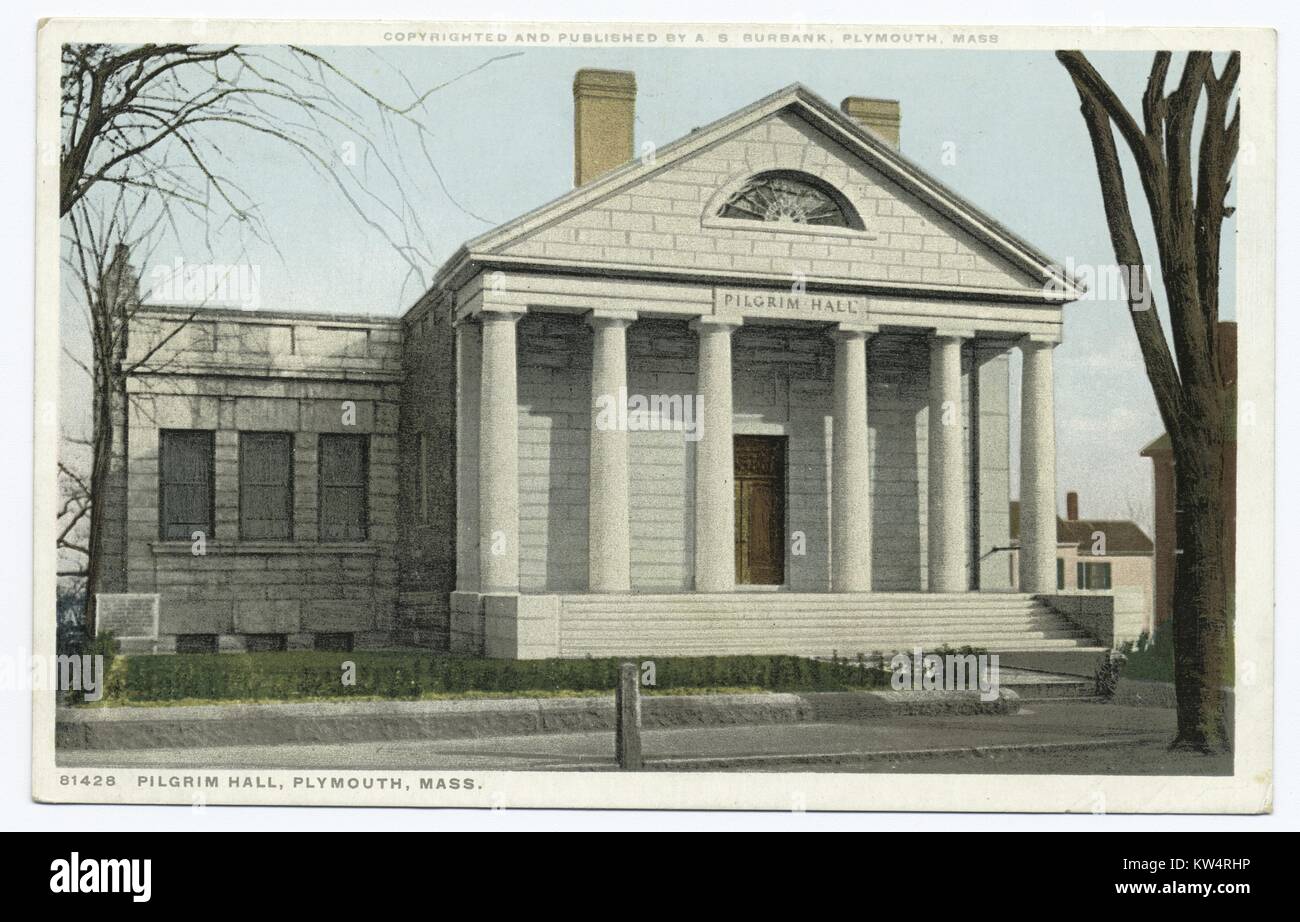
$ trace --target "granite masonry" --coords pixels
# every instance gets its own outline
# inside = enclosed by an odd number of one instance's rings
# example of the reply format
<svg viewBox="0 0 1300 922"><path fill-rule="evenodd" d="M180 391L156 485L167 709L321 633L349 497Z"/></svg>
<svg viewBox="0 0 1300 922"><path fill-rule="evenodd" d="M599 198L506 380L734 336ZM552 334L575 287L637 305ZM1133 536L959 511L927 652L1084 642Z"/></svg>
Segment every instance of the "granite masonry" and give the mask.
<svg viewBox="0 0 1300 922"><path fill-rule="evenodd" d="M575 80L575 190L462 246L439 271L430 290L400 319L146 306L134 315L129 351L150 358L129 378L123 409L121 568L107 588L157 601L156 636L132 643L156 651L412 646L505 657L735 652L848 653L923 641L990 643L1006 648L1085 642L1069 629L1042 631L1056 574L1052 347L1060 341L1062 308L1079 290L1048 259L899 155L900 105L854 97L837 109L796 84L639 159L634 158L635 77L624 71L581 71ZM1010 575L1010 352L1024 352L1017 585Z"/></svg>

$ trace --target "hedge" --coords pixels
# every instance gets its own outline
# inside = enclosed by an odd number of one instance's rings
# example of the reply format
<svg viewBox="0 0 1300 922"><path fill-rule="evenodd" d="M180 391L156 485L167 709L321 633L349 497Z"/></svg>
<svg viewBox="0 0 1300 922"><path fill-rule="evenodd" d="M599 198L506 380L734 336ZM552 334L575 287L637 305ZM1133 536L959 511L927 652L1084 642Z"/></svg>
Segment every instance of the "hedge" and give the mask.
<svg viewBox="0 0 1300 922"><path fill-rule="evenodd" d="M471 693L557 693L610 692L615 687L619 665L624 662L655 663L655 690L755 687L774 691L851 690L888 686L888 673L864 661L822 660L788 656L632 657L514 661L449 655L372 651L345 653L311 651L200 655L123 656L110 677L106 697L119 703L194 700L286 701L317 698L374 698L413 699L428 695ZM355 684L343 684L345 663L354 663Z"/></svg>

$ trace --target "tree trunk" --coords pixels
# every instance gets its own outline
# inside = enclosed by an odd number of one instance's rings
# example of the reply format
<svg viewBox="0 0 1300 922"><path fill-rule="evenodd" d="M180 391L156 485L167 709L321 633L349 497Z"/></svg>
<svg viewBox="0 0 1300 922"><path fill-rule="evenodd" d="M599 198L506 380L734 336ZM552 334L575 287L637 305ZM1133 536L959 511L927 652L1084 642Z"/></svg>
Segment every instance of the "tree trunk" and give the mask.
<svg viewBox="0 0 1300 922"><path fill-rule="evenodd" d="M1196 437L1174 442L1177 552L1173 606L1174 660L1178 726L1172 748L1207 753L1229 751L1232 745L1226 721L1230 622L1227 595L1225 521L1224 445L1212 432L1202 432Z"/></svg>
<svg viewBox="0 0 1300 922"><path fill-rule="evenodd" d="M91 508L87 546L88 553L84 627L88 637L94 637L96 632L96 611L95 596L101 589L103 579L105 518L109 504L101 500L106 497L113 449L112 400L112 388L113 374L106 375L109 383L96 387L92 426L92 465L89 486Z"/></svg>

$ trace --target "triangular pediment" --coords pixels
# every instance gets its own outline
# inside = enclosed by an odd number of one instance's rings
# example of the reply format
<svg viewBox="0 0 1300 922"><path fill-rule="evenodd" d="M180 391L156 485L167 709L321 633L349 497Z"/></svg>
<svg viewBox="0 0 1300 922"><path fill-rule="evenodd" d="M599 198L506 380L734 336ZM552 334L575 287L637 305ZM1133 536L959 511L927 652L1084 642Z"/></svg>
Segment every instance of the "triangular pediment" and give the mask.
<svg viewBox="0 0 1300 922"><path fill-rule="evenodd" d="M1049 259L931 178L885 143L797 84L700 130L642 160L627 165L469 243L465 247L468 258L504 258L595 269L697 272L755 280L805 278L811 281L924 289L1026 294L1056 291L1051 300L1067 300L1079 294ZM759 176L785 177L828 193L848 214L847 226L825 226L737 217L739 210L723 208Z"/></svg>

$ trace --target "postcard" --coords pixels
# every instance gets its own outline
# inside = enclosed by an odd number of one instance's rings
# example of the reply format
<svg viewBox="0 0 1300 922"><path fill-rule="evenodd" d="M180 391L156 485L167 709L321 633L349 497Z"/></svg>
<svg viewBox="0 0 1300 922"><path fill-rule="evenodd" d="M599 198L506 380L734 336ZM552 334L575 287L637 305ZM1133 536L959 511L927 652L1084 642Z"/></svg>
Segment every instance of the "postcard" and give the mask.
<svg viewBox="0 0 1300 922"><path fill-rule="evenodd" d="M35 603L30 670L35 720L32 796L46 802L773 810L1258 813L1272 809L1276 35L1266 30L841 25L51 20L38 26Z"/></svg>

